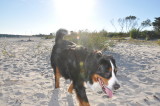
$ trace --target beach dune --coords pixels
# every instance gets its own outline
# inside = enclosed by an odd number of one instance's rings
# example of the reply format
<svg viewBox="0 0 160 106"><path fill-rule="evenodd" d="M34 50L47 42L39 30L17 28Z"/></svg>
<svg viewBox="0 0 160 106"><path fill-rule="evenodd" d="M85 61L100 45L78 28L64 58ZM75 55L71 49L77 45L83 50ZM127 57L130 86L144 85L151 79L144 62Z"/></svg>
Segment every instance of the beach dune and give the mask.
<svg viewBox="0 0 160 106"><path fill-rule="evenodd" d="M62 78L60 79L61 85L60 83L61 88L57 89L54 88L54 79L53 70L50 65L50 55L52 47L54 44L53 39L49 40L42 39L38 38L31 38L31 41L27 41L29 38L0 38L0 100L0 105L3 106L77 106L78 104L75 93L70 94L66 91L71 81L67 81ZM104 52L105 54L112 55L115 59L117 63L118 69L117 76L121 85L121 88L115 92L113 98L109 99L102 91L95 92L88 88L86 89L88 98L91 106L149 106L160 106L160 46L154 44L146 43L138 43L118 42L115 46Z"/></svg>

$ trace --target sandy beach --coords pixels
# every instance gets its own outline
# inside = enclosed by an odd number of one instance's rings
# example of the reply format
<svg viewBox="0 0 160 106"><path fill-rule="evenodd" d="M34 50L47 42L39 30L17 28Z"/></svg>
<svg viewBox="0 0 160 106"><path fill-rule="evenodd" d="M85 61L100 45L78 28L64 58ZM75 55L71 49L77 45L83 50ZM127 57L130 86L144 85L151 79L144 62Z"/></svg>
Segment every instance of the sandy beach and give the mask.
<svg viewBox="0 0 160 106"><path fill-rule="evenodd" d="M61 78L61 88L57 89L54 89L54 78L53 71L50 65L50 55L52 47L54 44L53 39L48 40L37 38L31 38L32 41L28 41L27 42L28 38L0 38L0 100L0 106L78 106L78 103L75 94L69 94L67 91L70 81L67 81ZM107 97L102 91L94 92L88 88L86 90L89 101L91 106L160 106L160 46L155 44L143 43L137 43L120 42L103 53L111 55L115 58L118 68L117 76L121 85L121 88L117 90L114 94L113 98L109 99Z"/></svg>

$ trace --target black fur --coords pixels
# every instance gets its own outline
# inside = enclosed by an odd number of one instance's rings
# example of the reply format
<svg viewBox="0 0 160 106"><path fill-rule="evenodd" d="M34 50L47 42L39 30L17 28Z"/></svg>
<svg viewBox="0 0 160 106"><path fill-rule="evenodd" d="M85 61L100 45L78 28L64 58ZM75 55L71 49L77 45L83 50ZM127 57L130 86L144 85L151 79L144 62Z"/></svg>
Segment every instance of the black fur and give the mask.
<svg viewBox="0 0 160 106"><path fill-rule="evenodd" d="M111 72L105 69L109 69L110 66L111 68L109 61L111 60L116 67L115 60L110 56L106 56L98 52L92 51L87 50L86 48L75 44L75 43L69 41L63 40L63 36L67 34L67 30L63 29L61 29L57 31L56 35L55 44L53 47L51 57L51 66L53 67L55 75L56 73L56 67L58 67L61 75L66 79L69 79L73 81L73 86L76 92L78 97L79 97L84 101L88 102L84 85L84 81L85 82L89 81L92 85L93 84L92 77L93 74L97 74L105 78L109 79L111 76Z"/></svg>

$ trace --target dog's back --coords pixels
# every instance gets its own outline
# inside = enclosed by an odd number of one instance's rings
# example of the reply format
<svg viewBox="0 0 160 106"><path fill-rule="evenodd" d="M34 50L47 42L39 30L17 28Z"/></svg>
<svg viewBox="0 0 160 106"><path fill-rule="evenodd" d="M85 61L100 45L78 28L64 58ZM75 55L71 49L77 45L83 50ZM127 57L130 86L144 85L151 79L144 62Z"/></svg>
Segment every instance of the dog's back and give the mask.
<svg viewBox="0 0 160 106"><path fill-rule="evenodd" d="M60 29L56 32L55 45L53 47L51 55L51 65L54 70L55 73L56 69L56 66L61 65L63 65L59 67L64 67L66 68L64 64L65 64L65 60L67 62L68 60L67 59L63 59L62 62L60 62L62 58L62 57L67 58L69 59L69 57L71 61L74 56L74 58L78 58L80 59L79 61L85 60L84 59L86 54L85 49L84 47L80 46L79 46L73 42L69 41L63 39L65 35L69 34L68 33L68 31L64 29ZM63 68L63 72L62 74L66 72ZM81 54L81 56L84 56L80 58L79 58Z"/></svg>
<svg viewBox="0 0 160 106"><path fill-rule="evenodd" d="M68 41L63 39L64 36L68 34L67 31L68 30L63 29L59 29L56 34L55 43L55 45L53 47L51 57L51 64L54 69L55 72L57 66L58 68L59 66L59 70L62 76L66 79L73 79L74 76L69 76L72 75L74 75L74 72L79 73L80 69L79 70L80 66L80 61L82 65L83 62L84 64L85 59L88 54L88 52L86 48L75 44L75 43ZM73 68L76 67L76 70ZM72 73L73 71L73 74Z"/></svg>
<svg viewBox="0 0 160 106"><path fill-rule="evenodd" d="M56 32L55 45L53 47L51 55L51 65L55 70L55 64L56 66L55 59L57 57L57 53L58 54L64 50L65 49L71 47L75 45L75 43L69 41L63 40L63 37L68 34L68 31L64 29L60 29Z"/></svg>

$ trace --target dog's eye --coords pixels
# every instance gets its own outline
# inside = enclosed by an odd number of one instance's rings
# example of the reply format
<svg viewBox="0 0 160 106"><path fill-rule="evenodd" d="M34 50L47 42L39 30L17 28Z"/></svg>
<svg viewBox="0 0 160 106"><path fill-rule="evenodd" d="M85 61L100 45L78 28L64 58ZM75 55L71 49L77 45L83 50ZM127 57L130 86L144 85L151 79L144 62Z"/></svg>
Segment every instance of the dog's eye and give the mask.
<svg viewBox="0 0 160 106"><path fill-rule="evenodd" d="M107 71L105 74L105 77L109 79L111 76L111 71Z"/></svg>

